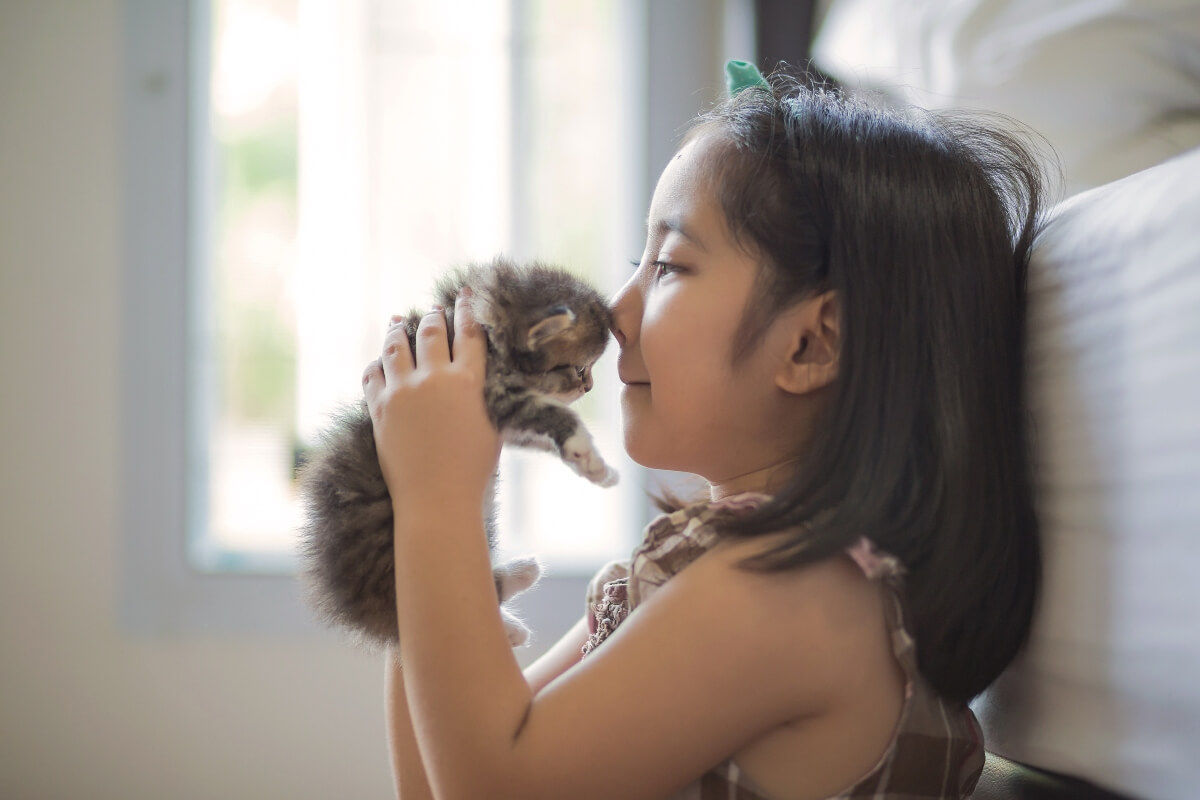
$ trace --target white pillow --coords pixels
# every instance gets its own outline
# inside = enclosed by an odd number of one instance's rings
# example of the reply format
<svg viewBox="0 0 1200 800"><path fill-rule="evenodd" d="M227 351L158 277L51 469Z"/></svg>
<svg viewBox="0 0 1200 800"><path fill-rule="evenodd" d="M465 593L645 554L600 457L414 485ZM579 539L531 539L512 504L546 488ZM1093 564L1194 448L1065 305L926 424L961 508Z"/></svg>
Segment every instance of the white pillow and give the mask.
<svg viewBox="0 0 1200 800"><path fill-rule="evenodd" d="M1054 145L1063 163L1068 194L1101 185L1200 146L1200 0L860 0L835 0L829 6L813 47L814 60L822 69L849 85L888 90L901 101L929 108L957 107L982 108L1005 113L1036 129Z"/></svg>
<svg viewBox="0 0 1200 800"><path fill-rule="evenodd" d="M1200 796L1200 148L1169 162L1073 198L1060 205L1035 249L1030 278L1029 374L1038 506L1044 535L1045 585L1029 649L975 705L985 729L987 749L1016 760L1076 775L1137 797L1166 800Z"/></svg>

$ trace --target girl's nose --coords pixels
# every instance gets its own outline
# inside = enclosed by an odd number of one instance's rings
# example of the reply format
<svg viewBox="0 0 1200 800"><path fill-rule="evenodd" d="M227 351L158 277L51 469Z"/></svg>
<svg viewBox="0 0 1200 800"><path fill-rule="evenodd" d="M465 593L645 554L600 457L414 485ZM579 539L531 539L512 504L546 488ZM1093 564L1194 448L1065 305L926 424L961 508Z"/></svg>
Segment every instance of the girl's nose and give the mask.
<svg viewBox="0 0 1200 800"><path fill-rule="evenodd" d="M638 317L636 297L635 277L630 278L611 300L612 319L611 330L615 337L619 346L624 347Z"/></svg>
<svg viewBox="0 0 1200 800"><path fill-rule="evenodd" d="M612 327L610 328L620 347L624 347L627 339L620 327L619 323L615 314L614 314Z"/></svg>

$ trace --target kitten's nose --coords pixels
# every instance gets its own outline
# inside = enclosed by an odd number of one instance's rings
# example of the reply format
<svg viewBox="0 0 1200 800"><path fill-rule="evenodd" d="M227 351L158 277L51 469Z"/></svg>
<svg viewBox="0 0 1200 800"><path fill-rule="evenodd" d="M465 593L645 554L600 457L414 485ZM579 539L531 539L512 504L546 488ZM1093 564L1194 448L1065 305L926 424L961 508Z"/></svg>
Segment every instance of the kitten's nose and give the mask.
<svg viewBox="0 0 1200 800"><path fill-rule="evenodd" d="M593 381L592 376L589 369L583 373L583 389L585 393L591 390L593 386Z"/></svg>

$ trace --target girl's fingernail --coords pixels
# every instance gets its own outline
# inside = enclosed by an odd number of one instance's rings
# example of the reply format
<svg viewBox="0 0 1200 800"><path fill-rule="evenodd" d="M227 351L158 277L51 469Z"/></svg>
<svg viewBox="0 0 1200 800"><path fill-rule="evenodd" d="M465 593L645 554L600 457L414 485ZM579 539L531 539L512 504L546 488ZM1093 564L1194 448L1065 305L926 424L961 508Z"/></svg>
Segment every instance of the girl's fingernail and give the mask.
<svg viewBox="0 0 1200 800"><path fill-rule="evenodd" d="M444 312L444 307L440 304L435 304L431 307L433 312Z"/></svg>
<svg viewBox="0 0 1200 800"><path fill-rule="evenodd" d="M403 323L405 318L401 315L393 315L390 319L390 324L395 325Z"/></svg>
<svg viewBox="0 0 1200 800"><path fill-rule="evenodd" d="M472 289L468 286L463 286L460 291L460 297L471 297L473 294Z"/></svg>

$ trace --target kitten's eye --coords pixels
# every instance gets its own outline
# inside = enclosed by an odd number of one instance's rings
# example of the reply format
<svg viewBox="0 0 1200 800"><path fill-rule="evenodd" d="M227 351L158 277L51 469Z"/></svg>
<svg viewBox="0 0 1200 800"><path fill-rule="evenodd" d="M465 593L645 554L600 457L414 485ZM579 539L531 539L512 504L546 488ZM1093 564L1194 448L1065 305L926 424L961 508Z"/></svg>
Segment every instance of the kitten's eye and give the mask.
<svg viewBox="0 0 1200 800"><path fill-rule="evenodd" d="M551 369L550 372L565 371L572 372L577 377L581 379L585 377L586 367L577 366L568 364L557 366Z"/></svg>

